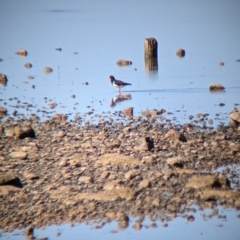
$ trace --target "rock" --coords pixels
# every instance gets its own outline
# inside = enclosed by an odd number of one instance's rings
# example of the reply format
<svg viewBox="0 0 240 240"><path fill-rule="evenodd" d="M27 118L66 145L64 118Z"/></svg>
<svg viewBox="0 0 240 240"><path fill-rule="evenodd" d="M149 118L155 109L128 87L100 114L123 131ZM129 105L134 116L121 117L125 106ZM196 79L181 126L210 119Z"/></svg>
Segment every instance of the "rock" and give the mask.
<svg viewBox="0 0 240 240"><path fill-rule="evenodd" d="M17 187L22 188L22 184L19 178L11 174L5 173L0 173L0 185L11 185Z"/></svg>
<svg viewBox="0 0 240 240"><path fill-rule="evenodd" d="M14 129L15 134L16 138L23 139L27 137L31 138L35 138L35 133L31 126L30 125L27 125L23 126L16 126Z"/></svg>
<svg viewBox="0 0 240 240"><path fill-rule="evenodd" d="M124 115L130 117L128 116L133 116L133 107L127 107L123 109L123 113Z"/></svg>
<svg viewBox="0 0 240 240"><path fill-rule="evenodd" d="M43 69L45 73L50 73L54 70L50 67L44 67L44 69Z"/></svg>
<svg viewBox="0 0 240 240"><path fill-rule="evenodd" d="M104 171L100 176L100 178L105 179L109 177L110 173L108 171Z"/></svg>
<svg viewBox="0 0 240 240"><path fill-rule="evenodd" d="M215 188L228 189L230 186L230 181L222 174L218 174L212 175L206 174L204 175L194 175L191 177L189 179L185 186L187 187L185 188L192 188L196 189L207 188Z"/></svg>
<svg viewBox="0 0 240 240"><path fill-rule="evenodd" d="M178 140L183 142L187 142L187 140L185 136L183 135L185 134L179 133L176 131L172 129L171 129L166 133L164 138L167 139L167 138L173 140Z"/></svg>
<svg viewBox="0 0 240 240"><path fill-rule="evenodd" d="M27 63L23 65L25 66L24 67L28 68L32 68L32 64L31 63Z"/></svg>
<svg viewBox="0 0 240 240"><path fill-rule="evenodd" d="M183 168L185 162L188 162L188 159L181 157L175 157L171 158L168 158L166 161L169 166L174 167Z"/></svg>
<svg viewBox="0 0 240 240"><path fill-rule="evenodd" d="M62 139L65 135L66 137L66 132L61 130L62 131L60 131L56 133L54 133L54 138L57 138Z"/></svg>
<svg viewBox="0 0 240 240"><path fill-rule="evenodd" d="M141 114L146 117L154 117L161 114L165 113L167 111L164 109L159 110L155 109L150 110L142 111Z"/></svg>
<svg viewBox="0 0 240 240"><path fill-rule="evenodd" d="M110 190L100 191L101 192L91 193L85 192L79 193L74 196L77 199L75 200L83 199L99 201L114 201L120 198L121 199L130 200L135 197L135 192L132 190L128 188L126 188L120 185L117 185L116 187Z"/></svg>
<svg viewBox="0 0 240 240"><path fill-rule="evenodd" d="M125 178L129 180L130 180L135 176L135 172L131 170L132 171L128 171L125 175Z"/></svg>
<svg viewBox="0 0 240 240"><path fill-rule="evenodd" d="M0 124L0 135L4 132L4 128L2 124Z"/></svg>
<svg viewBox="0 0 240 240"><path fill-rule="evenodd" d="M33 227L29 227L24 231L24 235L28 237L29 239L29 237L33 237L34 229Z"/></svg>
<svg viewBox="0 0 240 240"><path fill-rule="evenodd" d="M129 221L118 221L117 228L120 230L126 229L129 225Z"/></svg>
<svg viewBox="0 0 240 240"><path fill-rule="evenodd" d="M72 93L71 98L75 98L75 95L73 94Z"/></svg>
<svg viewBox="0 0 240 240"><path fill-rule="evenodd" d="M62 51L62 48L60 47L55 48L56 51Z"/></svg>
<svg viewBox="0 0 240 240"><path fill-rule="evenodd" d="M0 185L0 196L3 195L7 195L11 192L16 192L21 190L21 188L10 185L2 185L4 186Z"/></svg>
<svg viewBox="0 0 240 240"><path fill-rule="evenodd" d="M110 219L115 219L117 215L116 212L110 211L108 212L106 212L105 216Z"/></svg>
<svg viewBox="0 0 240 240"><path fill-rule="evenodd" d="M222 85L218 83L214 83L209 86L210 91L221 91L225 89L226 88Z"/></svg>
<svg viewBox="0 0 240 240"><path fill-rule="evenodd" d="M191 120L195 117L193 115L189 115L189 119Z"/></svg>
<svg viewBox="0 0 240 240"><path fill-rule="evenodd" d="M191 215L187 217L187 219L189 222L193 222L195 220L194 216Z"/></svg>
<svg viewBox="0 0 240 240"><path fill-rule="evenodd" d="M6 116L7 112L7 109L3 107L0 106L0 117L2 117Z"/></svg>
<svg viewBox="0 0 240 240"><path fill-rule="evenodd" d="M117 65L121 66L125 66L130 65L133 63L129 60L124 59L120 59L117 61Z"/></svg>
<svg viewBox="0 0 240 240"><path fill-rule="evenodd" d="M157 228L157 224L154 222L155 223L151 223L150 227L155 228Z"/></svg>
<svg viewBox="0 0 240 240"><path fill-rule="evenodd" d="M5 135L8 137L14 137L15 136L15 132L14 128L10 128L12 129L8 129L5 131Z"/></svg>
<svg viewBox="0 0 240 240"><path fill-rule="evenodd" d="M7 195L10 193L8 192L13 192L18 191L23 187L21 182L19 178L11 174L5 173L0 173L0 196L3 195Z"/></svg>
<svg viewBox="0 0 240 240"><path fill-rule="evenodd" d="M219 62L218 65L220 66L224 66L225 65L224 62Z"/></svg>
<svg viewBox="0 0 240 240"><path fill-rule="evenodd" d="M79 176L78 182L83 183L91 183L92 182L92 178L89 176L81 176L80 178Z"/></svg>
<svg viewBox="0 0 240 240"><path fill-rule="evenodd" d="M18 151L16 152L11 152L9 155L9 157L14 159L18 159L22 160L27 158L27 153L25 152Z"/></svg>
<svg viewBox="0 0 240 240"><path fill-rule="evenodd" d="M21 49L17 51L16 54L17 54L21 56L27 56L28 53L25 49Z"/></svg>
<svg viewBox="0 0 240 240"><path fill-rule="evenodd" d="M230 118L233 122L232 126L238 127L238 126L240 123L240 110L239 112L238 108L235 107L231 112L229 115Z"/></svg>
<svg viewBox="0 0 240 240"><path fill-rule="evenodd" d="M148 164L152 164L154 161L152 156L145 156L142 158L142 162Z"/></svg>
<svg viewBox="0 0 240 240"><path fill-rule="evenodd" d="M134 158L118 154L105 154L100 158L98 162L104 165L112 164L113 165L142 165L142 164L138 159L134 159Z"/></svg>
<svg viewBox="0 0 240 240"><path fill-rule="evenodd" d="M138 139L136 143L135 150L146 151L152 151L150 150L154 149L154 142L152 138L150 137L143 137L139 139Z"/></svg>
<svg viewBox="0 0 240 240"><path fill-rule="evenodd" d="M53 115L52 119L53 117L53 119L61 122L65 122L67 119L67 115L65 114L57 114Z"/></svg>
<svg viewBox="0 0 240 240"><path fill-rule="evenodd" d="M50 109L54 109L58 104L55 102L50 103L48 104Z"/></svg>
<svg viewBox="0 0 240 240"><path fill-rule="evenodd" d="M133 229L137 230L141 230L142 226L142 224L140 222L136 221L133 226Z"/></svg>
<svg viewBox="0 0 240 240"><path fill-rule="evenodd" d="M1 85L6 86L7 84L7 76L5 74L1 73L0 74L0 84L3 84Z"/></svg>
<svg viewBox="0 0 240 240"><path fill-rule="evenodd" d="M235 190L225 190L209 189L205 189L203 190L196 193L198 194L195 194L201 198L201 199L205 199L205 200L213 198L222 199L230 200L234 200L236 201L240 199L240 192Z"/></svg>
<svg viewBox="0 0 240 240"><path fill-rule="evenodd" d="M129 217L124 213L122 212L118 212L117 215L117 220L120 221L129 221Z"/></svg>
<svg viewBox="0 0 240 240"><path fill-rule="evenodd" d="M185 55L185 50L181 48L180 48L176 51L176 55L180 57L184 57Z"/></svg>
<svg viewBox="0 0 240 240"><path fill-rule="evenodd" d="M30 172L24 174L24 175L26 179L30 180L34 180L39 179L39 176L34 173L28 173Z"/></svg>
<svg viewBox="0 0 240 240"><path fill-rule="evenodd" d="M148 179L144 179L139 183L138 187L141 189L150 187L151 185L150 181Z"/></svg>

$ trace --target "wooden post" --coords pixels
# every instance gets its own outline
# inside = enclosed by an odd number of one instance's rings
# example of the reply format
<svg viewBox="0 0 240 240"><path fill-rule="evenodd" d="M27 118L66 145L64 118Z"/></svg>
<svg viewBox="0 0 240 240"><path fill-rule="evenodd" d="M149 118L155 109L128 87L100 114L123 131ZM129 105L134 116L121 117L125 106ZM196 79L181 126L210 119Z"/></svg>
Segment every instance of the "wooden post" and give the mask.
<svg viewBox="0 0 240 240"><path fill-rule="evenodd" d="M157 40L154 38L146 38L144 43L145 57L146 58L157 58L158 56L157 57L158 44Z"/></svg>
<svg viewBox="0 0 240 240"><path fill-rule="evenodd" d="M145 65L145 69L148 71L154 71L158 70L158 52L157 54L158 47L158 43L156 39L154 38L146 38L144 44L144 49Z"/></svg>

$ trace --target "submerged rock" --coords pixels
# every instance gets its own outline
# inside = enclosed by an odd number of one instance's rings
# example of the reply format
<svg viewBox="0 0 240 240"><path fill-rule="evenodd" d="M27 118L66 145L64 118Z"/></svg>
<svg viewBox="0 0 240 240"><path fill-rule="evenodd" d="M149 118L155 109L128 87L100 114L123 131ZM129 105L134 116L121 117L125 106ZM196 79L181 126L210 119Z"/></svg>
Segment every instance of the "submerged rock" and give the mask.
<svg viewBox="0 0 240 240"><path fill-rule="evenodd" d="M49 73L53 72L53 69L50 67L44 67L44 69L43 69L45 73Z"/></svg>
<svg viewBox="0 0 240 240"><path fill-rule="evenodd" d="M27 63L23 65L25 66L23 67L28 68L32 68L32 64L31 63Z"/></svg>
<svg viewBox="0 0 240 240"><path fill-rule="evenodd" d="M225 89L226 88L222 85L218 83L214 83L209 86L210 91L221 91Z"/></svg>
<svg viewBox="0 0 240 240"><path fill-rule="evenodd" d="M120 59L117 61L117 65L121 66L125 66L130 65L133 63L129 60L124 59Z"/></svg>
<svg viewBox="0 0 240 240"><path fill-rule="evenodd" d="M239 109L235 107L231 112L229 115L230 119L230 126L237 127L240 125L240 113Z"/></svg>
<svg viewBox="0 0 240 240"><path fill-rule="evenodd" d="M7 84L7 76L5 74L1 73L0 74L0 84L3 84L1 85L6 86Z"/></svg>
<svg viewBox="0 0 240 240"><path fill-rule="evenodd" d="M21 56L27 56L28 54L28 53L25 49L21 49L19 50L15 53Z"/></svg>
<svg viewBox="0 0 240 240"><path fill-rule="evenodd" d="M7 109L3 107L0 106L0 117L2 117L6 116L7 112Z"/></svg>
<svg viewBox="0 0 240 240"><path fill-rule="evenodd" d="M133 116L133 107L127 107L123 109L123 114L126 116Z"/></svg>
<svg viewBox="0 0 240 240"><path fill-rule="evenodd" d="M185 55L185 50L181 48L176 51L176 55L180 57L184 57Z"/></svg>

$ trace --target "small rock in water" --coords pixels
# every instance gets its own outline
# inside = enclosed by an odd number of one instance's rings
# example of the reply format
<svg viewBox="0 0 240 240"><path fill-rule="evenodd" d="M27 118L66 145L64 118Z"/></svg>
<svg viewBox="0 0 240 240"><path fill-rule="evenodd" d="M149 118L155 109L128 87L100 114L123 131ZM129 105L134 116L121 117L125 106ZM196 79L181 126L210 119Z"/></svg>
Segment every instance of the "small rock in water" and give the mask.
<svg viewBox="0 0 240 240"><path fill-rule="evenodd" d="M45 73L50 73L54 70L50 67L45 67L44 70Z"/></svg>
<svg viewBox="0 0 240 240"><path fill-rule="evenodd" d="M126 116L133 116L133 107L127 107L123 109L123 114Z"/></svg>
<svg viewBox="0 0 240 240"><path fill-rule="evenodd" d="M7 113L7 109L3 107L0 106L0 118L2 115L2 117L6 115Z"/></svg>
<svg viewBox="0 0 240 240"><path fill-rule="evenodd" d="M181 48L176 51L176 55L180 57L184 57L185 55L185 50Z"/></svg>
<svg viewBox="0 0 240 240"><path fill-rule="evenodd" d="M0 74L0 84L3 84L1 85L6 86L7 82L7 76L5 74L1 73Z"/></svg>
<svg viewBox="0 0 240 240"><path fill-rule="evenodd" d="M187 219L189 222L193 222L195 220L194 216L191 215L187 217Z"/></svg>
<svg viewBox="0 0 240 240"><path fill-rule="evenodd" d="M224 66L225 63L223 62L219 62L218 65L220 66Z"/></svg>
<svg viewBox="0 0 240 240"><path fill-rule="evenodd" d="M24 64L25 68L32 68L32 64L31 63L28 63Z"/></svg>
<svg viewBox="0 0 240 240"><path fill-rule="evenodd" d="M125 66L130 65L133 63L129 60L124 59L120 59L117 61L117 65L121 66Z"/></svg>
<svg viewBox="0 0 240 240"><path fill-rule="evenodd" d="M225 89L226 88L222 85L218 83L214 83L209 86L210 91L221 91Z"/></svg>
<svg viewBox="0 0 240 240"><path fill-rule="evenodd" d="M143 225L139 222L135 222L135 224L133 226L134 229L137 230L141 230L142 226Z"/></svg>
<svg viewBox="0 0 240 240"><path fill-rule="evenodd" d="M27 56L28 53L25 49L21 49L17 51L16 54L17 54L21 56Z"/></svg>

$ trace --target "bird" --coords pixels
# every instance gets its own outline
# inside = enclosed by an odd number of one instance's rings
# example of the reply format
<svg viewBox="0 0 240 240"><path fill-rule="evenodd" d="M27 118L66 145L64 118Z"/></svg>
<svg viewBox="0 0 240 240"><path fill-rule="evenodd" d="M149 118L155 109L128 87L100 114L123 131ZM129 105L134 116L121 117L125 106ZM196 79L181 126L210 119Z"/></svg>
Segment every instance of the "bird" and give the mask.
<svg viewBox="0 0 240 240"><path fill-rule="evenodd" d="M124 82L120 80L116 80L114 76L110 75L109 77L109 81L111 81L111 83L113 86L118 88L119 90L119 94L121 97L121 88L128 85L132 85L132 84Z"/></svg>

